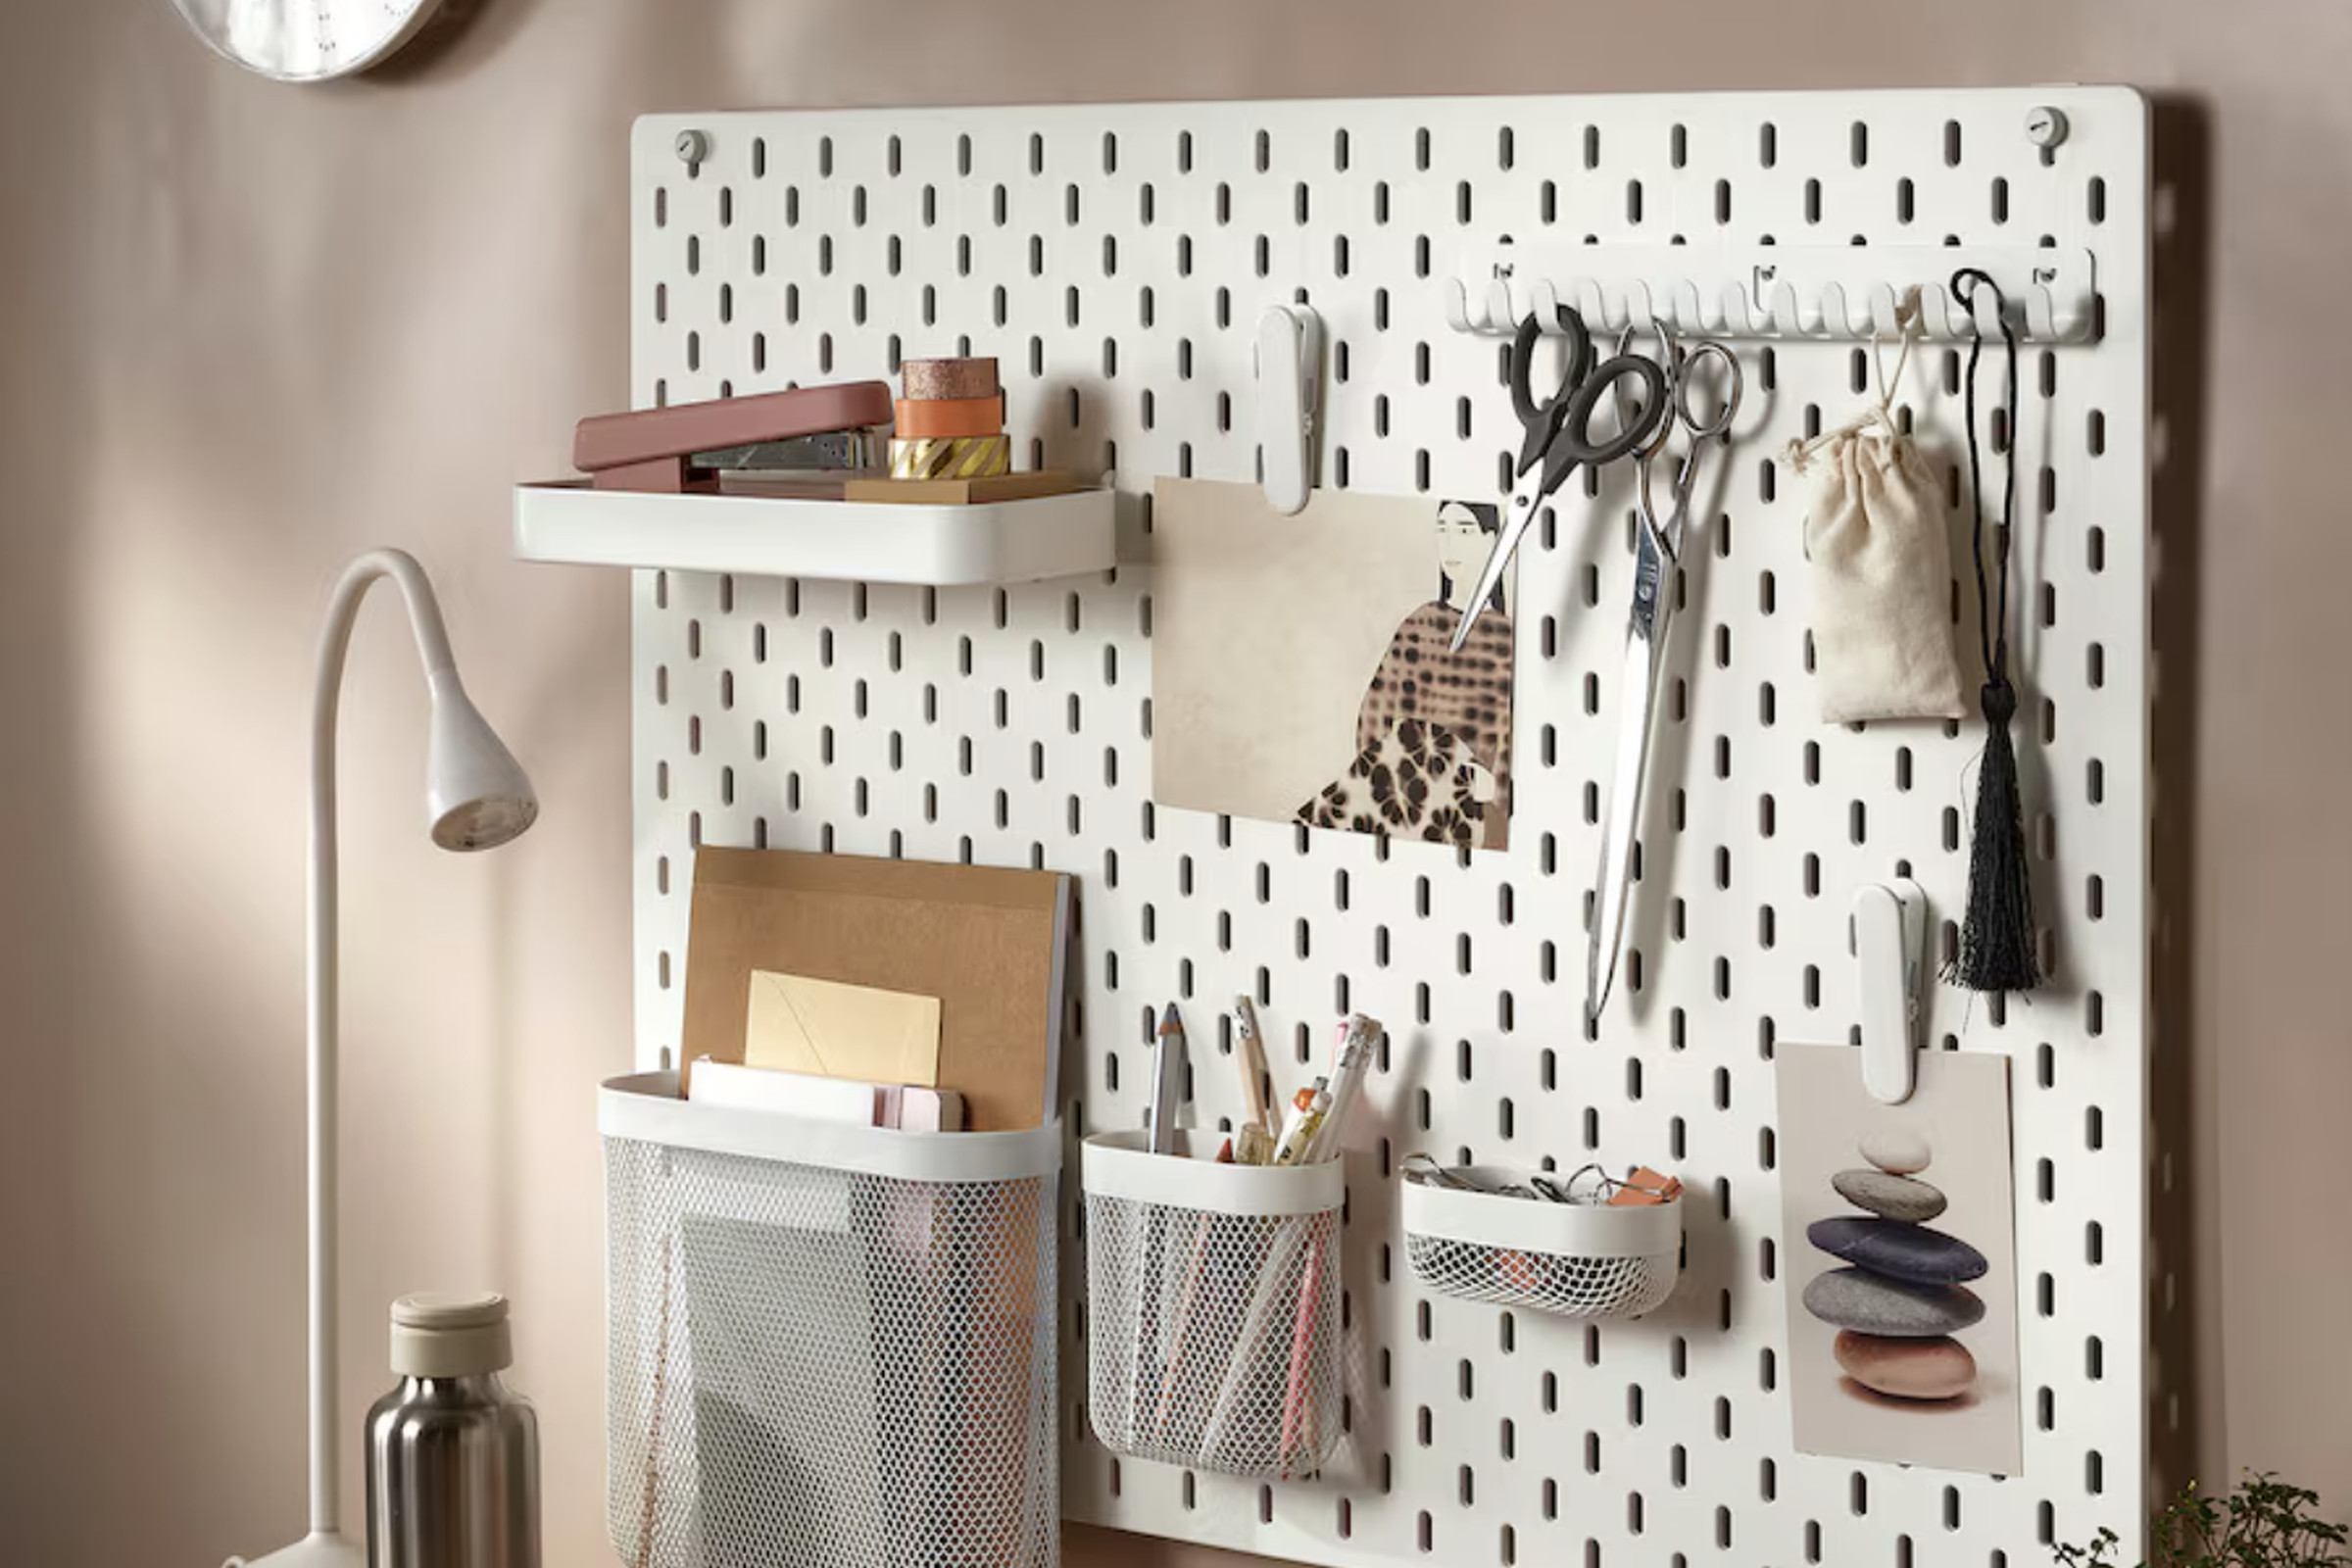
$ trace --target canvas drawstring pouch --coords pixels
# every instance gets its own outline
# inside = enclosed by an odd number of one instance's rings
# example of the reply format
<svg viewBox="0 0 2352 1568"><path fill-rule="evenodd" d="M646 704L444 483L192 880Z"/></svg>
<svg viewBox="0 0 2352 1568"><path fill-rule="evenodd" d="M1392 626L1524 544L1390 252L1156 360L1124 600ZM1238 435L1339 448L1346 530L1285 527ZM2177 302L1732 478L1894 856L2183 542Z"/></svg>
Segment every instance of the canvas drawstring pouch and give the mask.
<svg viewBox="0 0 2352 1568"><path fill-rule="evenodd" d="M1929 466L1891 412L1891 384L1899 383L1911 348L1908 321L1891 383L1879 364L1878 398L1846 424L1788 449L1791 466L1810 483L1803 536L1811 568L1816 683L1825 722L1963 717L1969 713L1951 630L1949 549L1943 498Z"/></svg>

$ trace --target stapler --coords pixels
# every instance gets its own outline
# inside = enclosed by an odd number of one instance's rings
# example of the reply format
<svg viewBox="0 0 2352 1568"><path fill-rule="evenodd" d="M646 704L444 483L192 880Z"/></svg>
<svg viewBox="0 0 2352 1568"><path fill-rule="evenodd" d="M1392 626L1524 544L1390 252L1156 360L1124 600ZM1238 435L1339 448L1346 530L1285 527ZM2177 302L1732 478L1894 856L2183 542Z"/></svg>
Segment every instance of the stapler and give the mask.
<svg viewBox="0 0 2352 1568"><path fill-rule="evenodd" d="M574 464L601 489L662 493L715 492L720 472L745 469L840 470L843 477L872 466L874 428L892 424L893 401L888 383L867 380L583 418L576 426Z"/></svg>

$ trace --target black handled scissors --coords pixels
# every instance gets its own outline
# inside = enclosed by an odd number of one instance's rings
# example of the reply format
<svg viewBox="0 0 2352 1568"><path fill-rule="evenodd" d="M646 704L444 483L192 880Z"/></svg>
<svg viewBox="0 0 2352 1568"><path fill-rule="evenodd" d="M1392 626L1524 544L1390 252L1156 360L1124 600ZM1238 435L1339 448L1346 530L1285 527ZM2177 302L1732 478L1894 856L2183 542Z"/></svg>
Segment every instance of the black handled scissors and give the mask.
<svg viewBox="0 0 2352 1568"><path fill-rule="evenodd" d="M1544 325L1532 312L1519 325L1509 356L1508 380L1514 412L1526 429L1513 492L1495 544L1453 634L1450 647L1459 652L1483 609L1495 594L1512 556L1542 504L1581 466L1599 466L1642 449L1668 414L1668 375L1656 363L1639 355L1621 352L1596 365L1586 322L1574 308L1559 307L1557 319L1566 336L1566 368L1557 393L1539 405L1530 389L1530 367ZM1594 440L1590 429L1593 415L1607 401L1620 426L1606 439ZM1639 399L1612 395L1629 378L1639 383Z"/></svg>

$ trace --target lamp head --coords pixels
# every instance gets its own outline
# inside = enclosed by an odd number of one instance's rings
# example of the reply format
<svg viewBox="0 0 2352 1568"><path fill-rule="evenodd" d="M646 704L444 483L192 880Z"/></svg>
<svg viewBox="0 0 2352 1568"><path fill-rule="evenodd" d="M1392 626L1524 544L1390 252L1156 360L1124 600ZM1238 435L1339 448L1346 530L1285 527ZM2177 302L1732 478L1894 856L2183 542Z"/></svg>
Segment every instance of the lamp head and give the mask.
<svg viewBox="0 0 2352 1568"><path fill-rule="evenodd" d="M427 785L428 817L432 841L445 850L465 852L498 848L526 832L538 815L539 804L527 775L471 702L452 670L434 677Z"/></svg>

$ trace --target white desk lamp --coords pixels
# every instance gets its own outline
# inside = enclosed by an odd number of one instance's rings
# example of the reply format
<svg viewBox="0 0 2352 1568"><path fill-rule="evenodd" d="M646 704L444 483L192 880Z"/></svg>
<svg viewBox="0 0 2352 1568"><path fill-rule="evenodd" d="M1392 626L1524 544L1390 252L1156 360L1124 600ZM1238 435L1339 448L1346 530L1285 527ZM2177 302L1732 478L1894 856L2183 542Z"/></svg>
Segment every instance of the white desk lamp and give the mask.
<svg viewBox="0 0 2352 1568"><path fill-rule="evenodd" d="M336 1173L337 935L336 732L340 686L351 633L360 601L376 578L390 577L403 592L433 706L425 791L430 837L443 849L461 852L496 848L522 834L537 817L538 804L527 776L465 693L430 581L414 558L397 550L376 550L355 559L336 586L318 652L313 699L308 968L308 1116L310 1531L302 1541L252 1562L251 1568L366 1568L366 1548L340 1532L338 1487L341 1446L334 1291L337 1274Z"/></svg>

